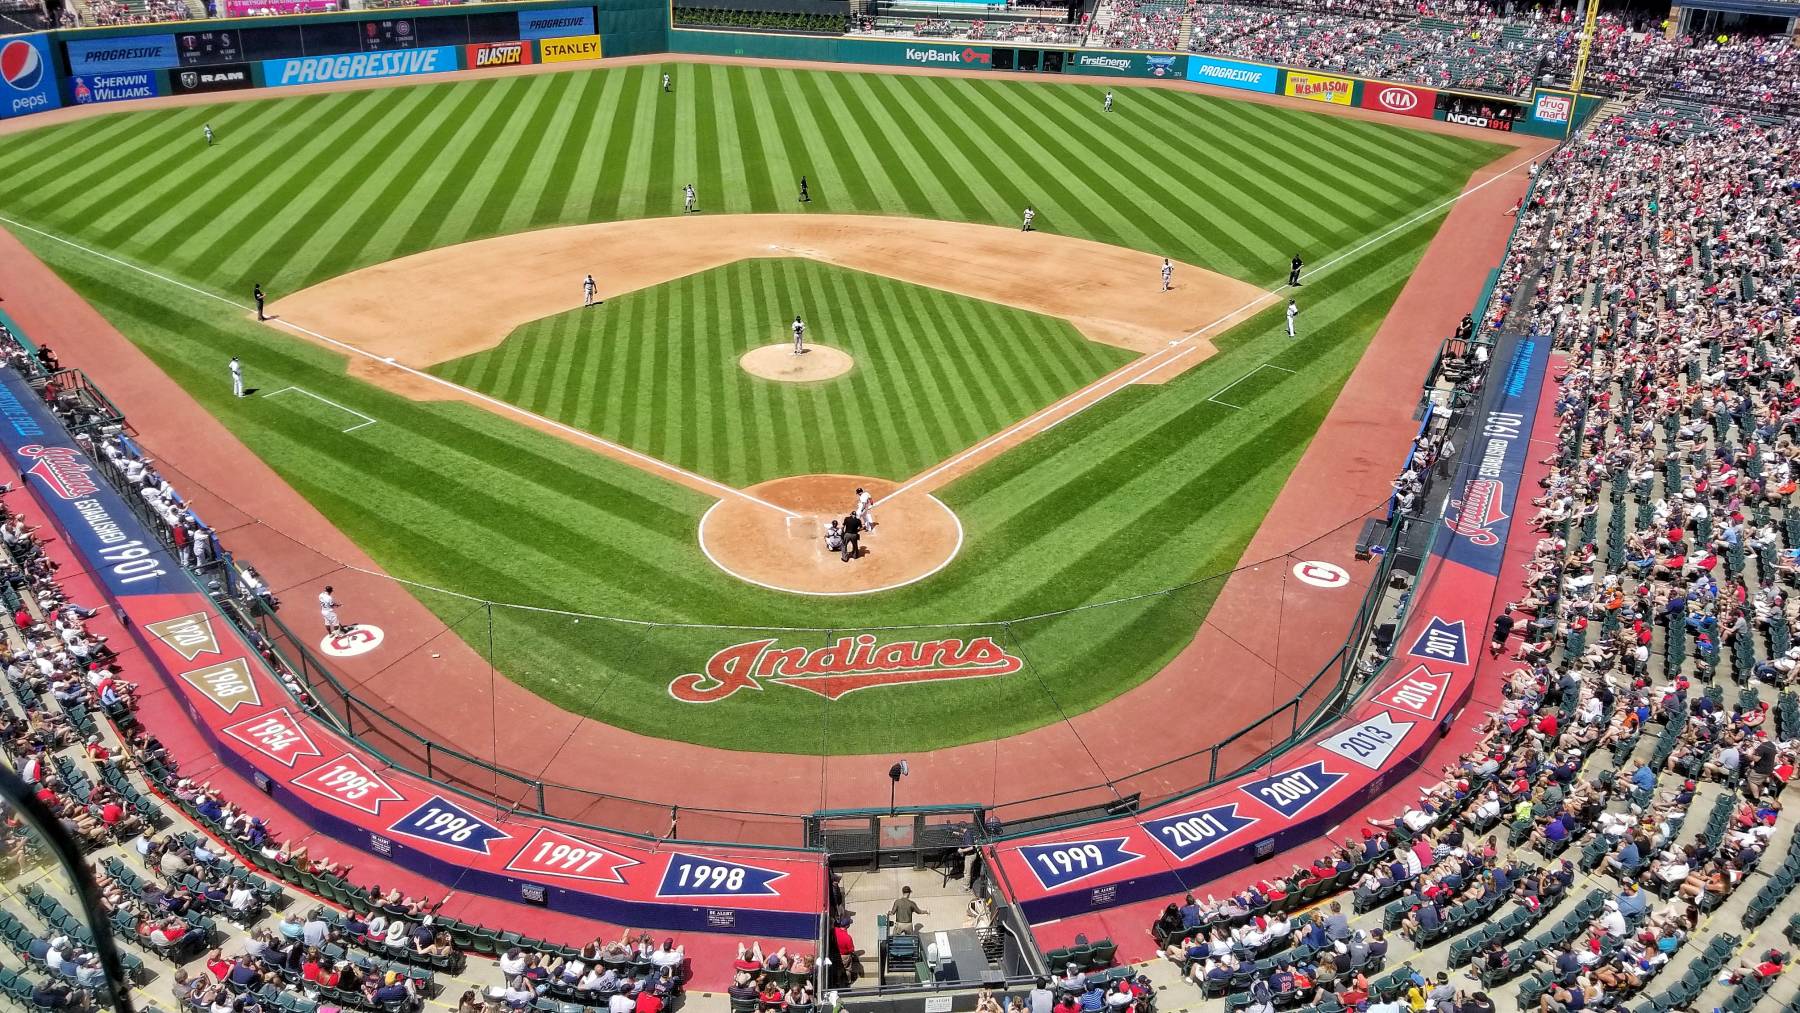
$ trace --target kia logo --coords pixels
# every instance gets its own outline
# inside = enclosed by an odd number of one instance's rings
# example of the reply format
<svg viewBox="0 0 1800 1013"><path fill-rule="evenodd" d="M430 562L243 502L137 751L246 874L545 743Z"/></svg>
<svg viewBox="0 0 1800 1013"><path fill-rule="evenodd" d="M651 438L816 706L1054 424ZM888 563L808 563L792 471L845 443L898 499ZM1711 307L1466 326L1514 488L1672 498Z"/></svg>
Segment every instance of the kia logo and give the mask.
<svg viewBox="0 0 1800 1013"><path fill-rule="evenodd" d="M1377 96L1378 102L1386 108L1398 112L1410 111L1418 104L1418 96L1408 89L1389 87L1381 91Z"/></svg>

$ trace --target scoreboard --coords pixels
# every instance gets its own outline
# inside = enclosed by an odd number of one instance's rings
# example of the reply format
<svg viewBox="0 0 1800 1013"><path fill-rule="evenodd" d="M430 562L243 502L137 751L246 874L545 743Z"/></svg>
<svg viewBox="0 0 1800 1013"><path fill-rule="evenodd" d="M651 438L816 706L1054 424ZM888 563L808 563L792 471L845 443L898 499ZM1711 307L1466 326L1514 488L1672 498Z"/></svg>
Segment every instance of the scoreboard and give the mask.
<svg viewBox="0 0 1800 1013"><path fill-rule="evenodd" d="M362 50L366 52L388 51L413 48L418 44L416 25L411 18L362 22Z"/></svg>
<svg viewBox="0 0 1800 1013"><path fill-rule="evenodd" d="M178 56L182 66L197 66L224 63L236 63L243 59L243 55L239 33L232 30L188 32L178 34L176 38Z"/></svg>

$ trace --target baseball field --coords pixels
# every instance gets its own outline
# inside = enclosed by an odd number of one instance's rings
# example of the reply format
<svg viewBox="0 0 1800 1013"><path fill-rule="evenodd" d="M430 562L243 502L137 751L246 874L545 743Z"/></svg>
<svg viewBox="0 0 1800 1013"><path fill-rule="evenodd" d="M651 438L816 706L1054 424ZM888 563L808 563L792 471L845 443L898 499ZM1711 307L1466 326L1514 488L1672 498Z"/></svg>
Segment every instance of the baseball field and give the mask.
<svg viewBox="0 0 1800 1013"><path fill-rule="evenodd" d="M569 711L645 734L737 749L831 754L931 748L1004 736L1085 712L1150 677L1187 643L1471 173L1504 151L1475 139L1153 87L1121 89L1113 112L1101 111L1104 86L684 63L640 65L121 112L9 135L0 151L0 217L44 260L390 573L428 586L413 593L514 681ZM853 482L934 501L954 521L954 543L888 591L802 596L745 578L702 543L703 518L724 505L813 538L814 505L757 493L794 476L823 476L846 510ZM771 683L695 705L672 688L726 647L761 639L812 649L898 625L914 640L987 638L1023 664L1003 677L892 685L838 696ZM849 356L846 373L791 383L745 371L744 354L785 340L792 316L804 313L813 342ZM820 580L908 556L906 512L868 538L871 560L814 562ZM1287 259L1298 250L1309 262L1294 339L1285 333ZM234 400L225 367L237 355L260 392L310 392ZM246 311L253 282L269 291L279 325L258 324ZM585 273L601 282L603 305L579 308ZM1178 266L1166 296L1155 268L1166 256ZM1016 428L1039 412L1069 403L1050 424ZM314 588L294 579L295 625ZM1183 362L1150 372L1177 340ZM686 183L700 195L697 214L682 214ZM1029 204L1038 233L1018 231Z"/></svg>

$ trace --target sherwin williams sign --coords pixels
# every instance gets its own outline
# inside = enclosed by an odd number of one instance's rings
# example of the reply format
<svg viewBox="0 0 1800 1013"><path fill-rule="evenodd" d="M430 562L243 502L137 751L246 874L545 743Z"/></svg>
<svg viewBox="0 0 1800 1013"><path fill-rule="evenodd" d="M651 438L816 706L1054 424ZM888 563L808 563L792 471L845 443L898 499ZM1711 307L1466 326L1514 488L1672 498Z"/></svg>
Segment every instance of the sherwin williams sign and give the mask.
<svg viewBox="0 0 1800 1013"><path fill-rule="evenodd" d="M159 93L156 76L153 72L139 71L119 74L101 74L73 77L70 82L71 94L76 104L90 104L156 97Z"/></svg>
<svg viewBox="0 0 1800 1013"><path fill-rule="evenodd" d="M1257 64L1199 56L1188 56L1186 77L1190 81L1249 91L1271 94L1278 92L1280 71L1276 68Z"/></svg>
<svg viewBox="0 0 1800 1013"><path fill-rule="evenodd" d="M520 40L531 40L576 36L589 36L597 34L594 11L588 7L580 7L518 13Z"/></svg>
<svg viewBox="0 0 1800 1013"><path fill-rule="evenodd" d="M0 41L0 119L58 108L61 104L53 73L47 35L32 35Z"/></svg>
<svg viewBox="0 0 1800 1013"><path fill-rule="evenodd" d="M1350 105L1355 83L1353 79L1292 71L1288 71L1284 93L1289 96L1342 105Z"/></svg>
<svg viewBox="0 0 1800 1013"><path fill-rule="evenodd" d="M457 47L430 47L389 52L363 53L263 61L264 81L269 86L279 86L417 75L458 70Z"/></svg>
<svg viewBox="0 0 1800 1013"><path fill-rule="evenodd" d="M539 41L540 57L543 64L600 59L602 55L600 35L587 35L585 36L545 39Z"/></svg>

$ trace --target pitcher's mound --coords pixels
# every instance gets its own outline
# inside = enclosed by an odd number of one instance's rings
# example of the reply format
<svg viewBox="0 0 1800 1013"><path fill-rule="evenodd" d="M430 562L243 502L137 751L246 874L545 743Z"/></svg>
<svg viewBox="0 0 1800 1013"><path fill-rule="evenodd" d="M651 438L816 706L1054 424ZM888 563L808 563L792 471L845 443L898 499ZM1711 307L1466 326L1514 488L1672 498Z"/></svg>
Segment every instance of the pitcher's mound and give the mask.
<svg viewBox="0 0 1800 1013"><path fill-rule="evenodd" d="M888 590L914 583L943 569L959 551L964 535L959 521L947 507L928 493L909 492L884 500L898 485L893 481L842 475L811 475L776 479L743 490L761 503L737 496L726 497L706 512L699 525L699 542L710 561L735 578L770 589L809 595L856 595ZM853 512L856 488L864 488L879 501L872 512L876 527L861 537L861 555L847 562L825 547L824 535L829 521Z"/></svg>
<svg viewBox="0 0 1800 1013"><path fill-rule="evenodd" d="M855 362L848 353L832 347L808 344L803 354L794 354L791 342L754 348L740 357L739 364L749 374L766 379L785 382L808 382L829 379L850 372Z"/></svg>

